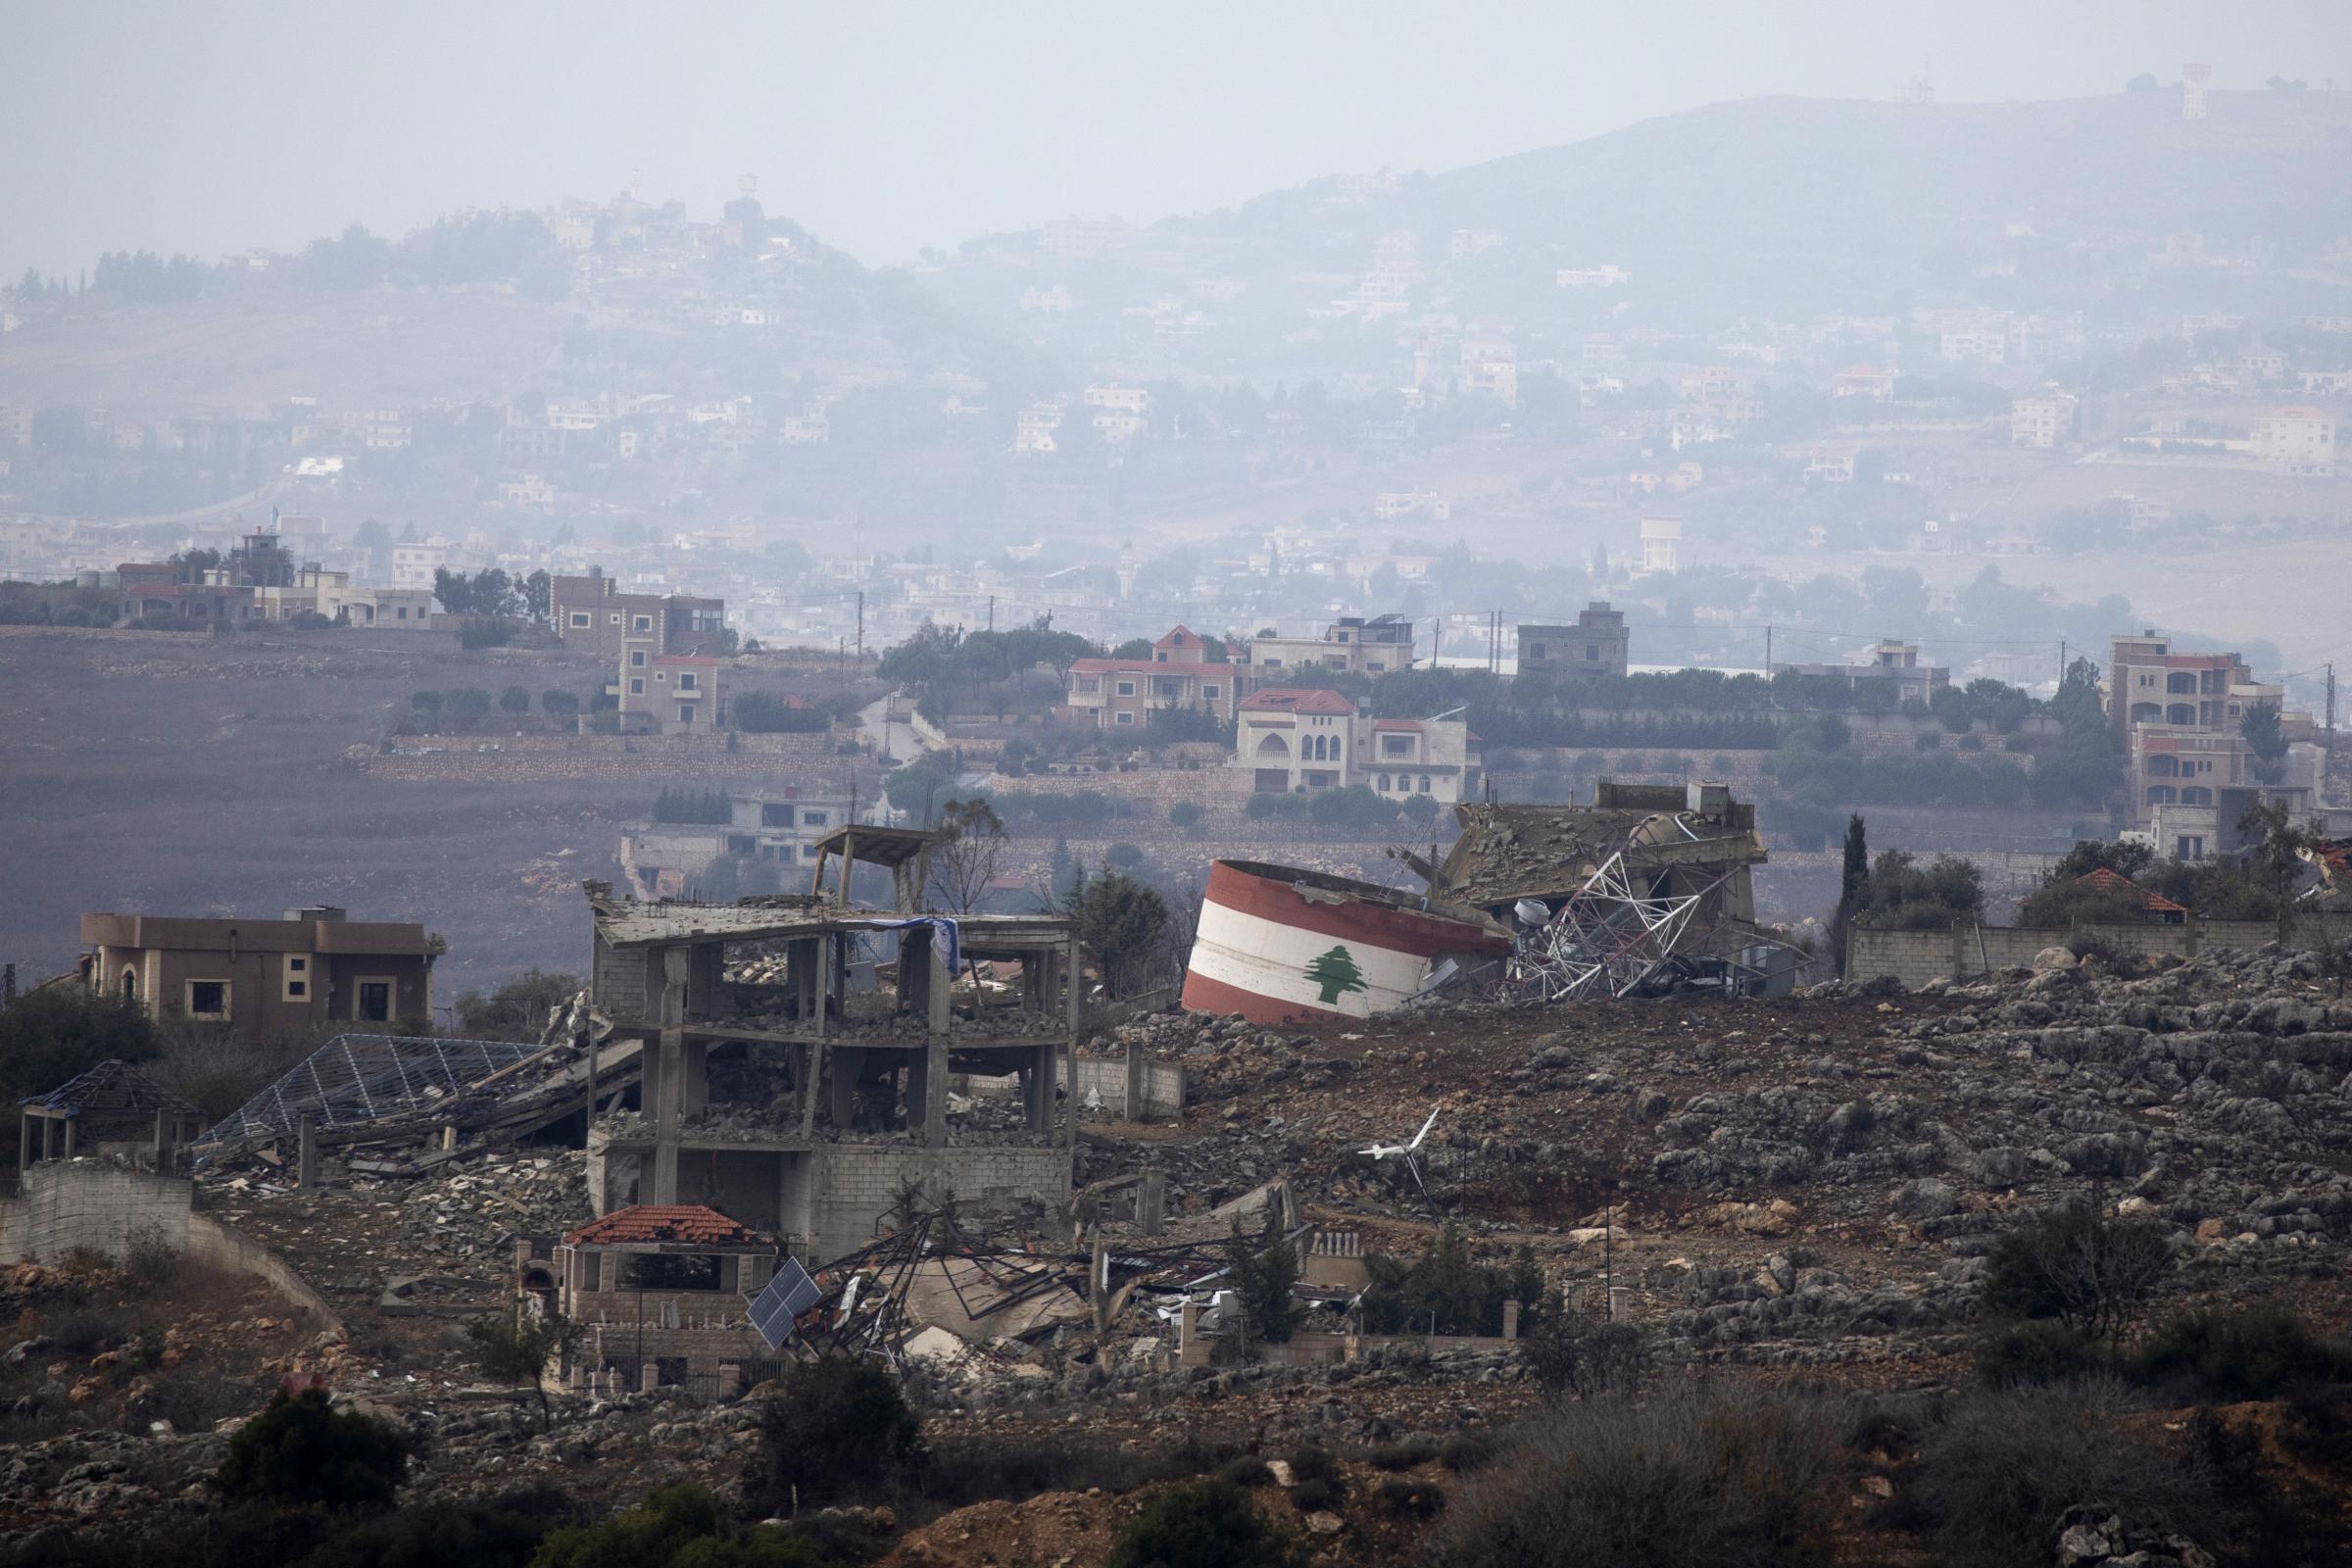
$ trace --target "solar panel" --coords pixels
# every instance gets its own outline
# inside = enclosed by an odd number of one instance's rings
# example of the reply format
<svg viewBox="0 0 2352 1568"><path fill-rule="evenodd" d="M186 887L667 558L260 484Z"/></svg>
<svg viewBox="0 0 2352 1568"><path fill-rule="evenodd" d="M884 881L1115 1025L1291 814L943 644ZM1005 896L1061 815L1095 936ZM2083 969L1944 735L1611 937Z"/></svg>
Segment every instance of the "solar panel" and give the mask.
<svg viewBox="0 0 2352 1568"><path fill-rule="evenodd" d="M795 1320L821 1298L822 1291L797 1259L785 1256L777 1271L749 1308L749 1316L770 1349L780 1348L793 1335Z"/></svg>

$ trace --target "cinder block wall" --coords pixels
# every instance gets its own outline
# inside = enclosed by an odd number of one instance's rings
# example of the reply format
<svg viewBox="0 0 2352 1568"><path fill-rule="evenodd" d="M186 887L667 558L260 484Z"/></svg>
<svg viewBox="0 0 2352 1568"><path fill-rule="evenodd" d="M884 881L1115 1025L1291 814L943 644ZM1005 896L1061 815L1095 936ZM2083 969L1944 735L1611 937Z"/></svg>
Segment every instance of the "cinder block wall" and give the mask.
<svg viewBox="0 0 2352 1568"><path fill-rule="evenodd" d="M2034 955L2050 946L2066 947L2080 930L2123 950L2149 956L2189 957L2210 949L2252 950L2277 941L2280 933L2276 921L2192 921L2178 925L2143 923L2092 924L2074 929L1962 925L1947 931L1896 931L1855 927L1848 932L1847 979L1863 982L1889 975L1913 990L1938 975L1961 980L1992 970L2030 965ZM2352 914L2298 914L2289 924L2287 946L2300 952L2352 937Z"/></svg>
<svg viewBox="0 0 2352 1568"><path fill-rule="evenodd" d="M1066 1201L1070 1189L1073 1152L1067 1148L1028 1146L962 1146L933 1151L910 1145L838 1143L823 1148L820 1183L814 1205L817 1258L824 1261L854 1250L874 1239L878 1223L906 1182L920 1181L934 1200L951 1194L961 1208L983 1211L1028 1199L1050 1204Z"/></svg>
<svg viewBox="0 0 2352 1568"><path fill-rule="evenodd" d="M0 1207L0 1261L56 1262L75 1248L96 1250L120 1260L134 1244L154 1243L177 1254L187 1250L192 1186L185 1178L164 1178L110 1166L58 1161L37 1163L24 1173L23 1197Z"/></svg>

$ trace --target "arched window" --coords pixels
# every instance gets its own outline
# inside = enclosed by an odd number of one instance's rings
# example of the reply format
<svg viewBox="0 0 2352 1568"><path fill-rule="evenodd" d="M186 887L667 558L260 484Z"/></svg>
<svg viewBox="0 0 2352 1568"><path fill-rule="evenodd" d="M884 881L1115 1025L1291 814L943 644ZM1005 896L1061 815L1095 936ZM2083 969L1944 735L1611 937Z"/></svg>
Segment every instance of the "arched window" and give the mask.
<svg viewBox="0 0 2352 1568"><path fill-rule="evenodd" d="M1278 733L1268 733L1261 740L1257 748L1257 755L1262 758L1278 758L1287 759L1289 755L1289 747L1283 736Z"/></svg>
<svg viewBox="0 0 2352 1568"><path fill-rule="evenodd" d="M2165 722L2178 725L2194 725L2197 721L2195 706L2190 704L2171 704L2167 710Z"/></svg>
<svg viewBox="0 0 2352 1568"><path fill-rule="evenodd" d="M125 965L121 977L121 998L124 1004L135 1004L137 1000L137 983L134 968Z"/></svg>
<svg viewBox="0 0 2352 1568"><path fill-rule="evenodd" d="M2162 785L2148 786L2146 793L2146 803L2151 806L2171 804L2176 804L2177 792L2172 786Z"/></svg>
<svg viewBox="0 0 2352 1568"><path fill-rule="evenodd" d="M2162 721L2162 710L2159 705L2152 703L2139 703L2132 706L2130 712L2130 720L2133 723L2150 723Z"/></svg>
<svg viewBox="0 0 2352 1568"><path fill-rule="evenodd" d="M2213 793L2209 788L2198 786L2184 786L2180 793L2180 801L2183 806L2213 806Z"/></svg>
<svg viewBox="0 0 2352 1568"><path fill-rule="evenodd" d="M2151 777L2170 778L2180 776L2180 762L2176 758L2168 755L2156 755L2146 758L2146 774Z"/></svg>
<svg viewBox="0 0 2352 1568"><path fill-rule="evenodd" d="M1377 788L1379 792L1385 793L1391 791L1391 776L1385 773L1378 775Z"/></svg>
<svg viewBox="0 0 2352 1568"><path fill-rule="evenodd" d="M1430 775L1421 775L1419 779L1419 792L1426 794L1431 792L1432 784Z"/></svg>

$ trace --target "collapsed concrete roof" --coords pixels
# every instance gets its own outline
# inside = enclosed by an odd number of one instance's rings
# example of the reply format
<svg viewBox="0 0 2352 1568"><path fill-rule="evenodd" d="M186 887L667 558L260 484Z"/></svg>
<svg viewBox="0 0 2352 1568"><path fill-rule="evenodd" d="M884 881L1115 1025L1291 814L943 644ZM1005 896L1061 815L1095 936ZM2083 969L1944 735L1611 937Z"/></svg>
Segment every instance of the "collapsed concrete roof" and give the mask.
<svg viewBox="0 0 2352 1568"><path fill-rule="evenodd" d="M1754 825L1754 807L1733 802L1726 786L1697 784L1675 786L1620 784L1598 781L1593 806L1465 804L1455 808L1461 833L1434 870L1433 902L1502 912L1522 898L1553 903L1578 892L1612 855L1622 854L1630 871L1701 868L1720 874L1765 862L1768 853ZM1412 857L1414 868L1430 876L1430 867Z"/></svg>

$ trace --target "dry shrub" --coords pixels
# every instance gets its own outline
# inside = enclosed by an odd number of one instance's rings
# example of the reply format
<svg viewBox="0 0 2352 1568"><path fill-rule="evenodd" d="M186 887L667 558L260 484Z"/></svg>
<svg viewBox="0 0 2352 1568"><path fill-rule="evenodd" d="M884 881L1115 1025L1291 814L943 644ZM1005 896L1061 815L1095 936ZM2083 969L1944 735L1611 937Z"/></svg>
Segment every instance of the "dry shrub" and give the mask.
<svg viewBox="0 0 2352 1568"><path fill-rule="evenodd" d="M1794 1568L1830 1562L1842 1457L1836 1438L1841 1424L1831 1404L1808 1396L1750 1390L1706 1389L1639 1403L1621 1395L1557 1406L1528 1427L1461 1491L1433 1552L1443 1568L1581 1568L1592 1564L1641 1563L1652 1568Z"/></svg>
<svg viewBox="0 0 2352 1568"><path fill-rule="evenodd" d="M2193 1455L2163 1448L2132 1422L2133 1405L2121 1383L2094 1378L2069 1383L1978 1390L1955 1401L1942 1425L1925 1442L1920 1458L1920 1479L1937 1521L1936 1537L1943 1561L1980 1568L2046 1568L2061 1514L2077 1503L2099 1503L2135 1528L2176 1531L2195 1539L2212 1534L2214 1505L2210 1479Z"/></svg>

